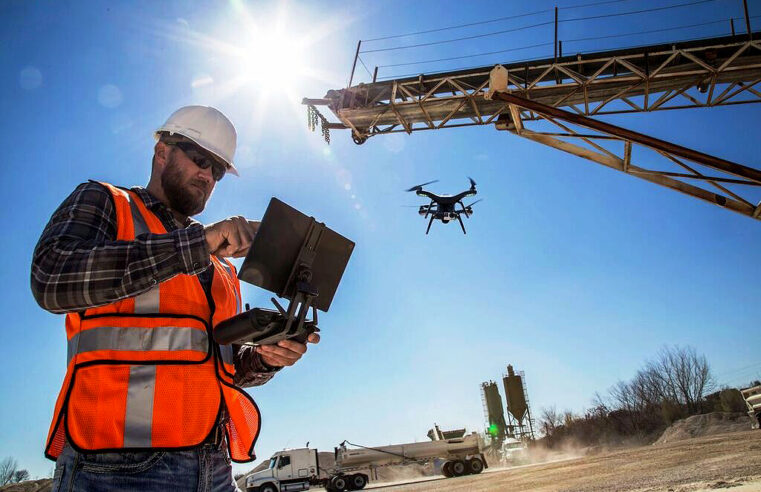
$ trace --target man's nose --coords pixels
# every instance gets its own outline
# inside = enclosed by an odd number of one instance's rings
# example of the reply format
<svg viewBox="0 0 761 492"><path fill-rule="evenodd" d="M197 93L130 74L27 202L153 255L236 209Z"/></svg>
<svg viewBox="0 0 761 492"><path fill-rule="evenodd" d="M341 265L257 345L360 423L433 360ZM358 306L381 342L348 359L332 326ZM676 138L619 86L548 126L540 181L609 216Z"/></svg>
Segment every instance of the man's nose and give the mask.
<svg viewBox="0 0 761 492"><path fill-rule="evenodd" d="M214 182L212 171L212 167L210 165L209 167L205 169L199 168L201 167L198 168L199 174L207 183L208 184L213 184Z"/></svg>

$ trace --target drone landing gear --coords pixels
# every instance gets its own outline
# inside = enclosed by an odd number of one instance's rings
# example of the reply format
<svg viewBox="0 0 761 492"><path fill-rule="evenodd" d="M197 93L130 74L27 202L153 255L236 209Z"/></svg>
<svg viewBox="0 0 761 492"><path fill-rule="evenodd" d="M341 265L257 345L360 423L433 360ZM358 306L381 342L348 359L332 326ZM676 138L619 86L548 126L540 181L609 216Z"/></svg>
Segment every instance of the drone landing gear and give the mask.
<svg viewBox="0 0 761 492"><path fill-rule="evenodd" d="M434 204L434 201L431 201L426 210L426 214L425 214L424 218L427 218L428 216L431 212L431 208Z"/></svg>
<svg viewBox="0 0 761 492"><path fill-rule="evenodd" d="M426 231L426 235L428 235L429 232L432 224L435 218L435 215L431 215L431 217L428 224Z"/></svg>
<svg viewBox="0 0 761 492"><path fill-rule="evenodd" d="M461 226L463 233L466 234L466 231L462 220L459 214L457 214L457 218Z"/></svg>

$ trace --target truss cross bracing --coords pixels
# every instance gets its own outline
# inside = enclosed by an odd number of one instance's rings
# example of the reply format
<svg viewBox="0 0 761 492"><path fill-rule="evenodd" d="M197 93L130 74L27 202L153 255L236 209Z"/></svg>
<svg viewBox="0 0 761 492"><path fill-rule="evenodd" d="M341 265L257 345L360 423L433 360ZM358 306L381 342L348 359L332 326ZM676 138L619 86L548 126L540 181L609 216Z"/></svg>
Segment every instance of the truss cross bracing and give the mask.
<svg viewBox="0 0 761 492"><path fill-rule="evenodd" d="M327 128L349 128L355 142L362 143L369 137L381 134L491 124L495 127L701 199L761 220L761 171L595 120L596 115L721 106L761 102L761 32L750 36L724 37L603 52L503 65L500 87L494 87L493 65L477 69L365 84L330 92L322 99L304 99L304 104L327 106L342 123L325 123ZM649 152L642 163L643 151Z"/></svg>
<svg viewBox="0 0 761 492"><path fill-rule="evenodd" d="M508 74L507 91L552 107L565 107L578 114L589 116L618 113L628 113L697 107L712 107L761 101L761 41L740 40L735 37L721 37L681 43L656 45L615 51L561 57L555 62L551 59L504 65ZM338 91L329 91L324 99L306 99L305 103L328 106L347 129L351 128L357 137L366 137L381 133L422 130L492 123L509 108L502 102L484 98L489 89L489 75L493 65L482 68L359 85ZM754 38L761 39L761 33L754 33Z"/></svg>

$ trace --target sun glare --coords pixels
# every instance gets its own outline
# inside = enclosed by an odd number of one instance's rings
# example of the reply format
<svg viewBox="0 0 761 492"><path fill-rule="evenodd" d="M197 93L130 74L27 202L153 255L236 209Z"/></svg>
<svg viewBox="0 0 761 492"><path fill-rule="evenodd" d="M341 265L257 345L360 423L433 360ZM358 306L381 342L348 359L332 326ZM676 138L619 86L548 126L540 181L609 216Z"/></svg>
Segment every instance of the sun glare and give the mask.
<svg viewBox="0 0 761 492"><path fill-rule="evenodd" d="M294 34L278 28L270 29L254 28L248 33L249 37L240 48L241 75L249 82L266 91L278 90L288 92L294 91L308 72L304 43L295 38Z"/></svg>
<svg viewBox="0 0 761 492"><path fill-rule="evenodd" d="M171 24L159 23L151 27L152 33L188 46L193 57L193 76L188 82L199 102L211 104L234 97L238 104L249 105L257 110L251 112L254 128L263 128L265 119L271 122L274 115L283 115L284 111L268 112L268 107L284 109L294 117L303 118L304 108L301 103L302 98L311 92L315 86L332 87L342 83L343 76L326 69L327 62L323 57L325 47L317 48L319 43L345 28L353 19L344 15L331 16L316 24L303 5L294 6L286 1L278 2L275 6L239 0L229 0L230 10L221 11L218 19L177 18Z"/></svg>

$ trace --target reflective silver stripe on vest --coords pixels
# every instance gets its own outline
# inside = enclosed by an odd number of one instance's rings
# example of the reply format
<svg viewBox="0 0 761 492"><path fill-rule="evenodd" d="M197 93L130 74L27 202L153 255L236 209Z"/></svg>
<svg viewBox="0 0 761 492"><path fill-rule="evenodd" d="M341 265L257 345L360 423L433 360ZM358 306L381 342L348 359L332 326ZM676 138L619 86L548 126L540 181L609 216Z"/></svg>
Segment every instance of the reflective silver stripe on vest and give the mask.
<svg viewBox="0 0 761 492"><path fill-rule="evenodd" d="M159 284L149 290L135 297L135 304L134 311L141 314L148 313L158 313L160 310L160 295ZM129 193L127 193L133 224L135 238L136 237L150 232L146 222L139 209Z"/></svg>
<svg viewBox="0 0 761 492"><path fill-rule="evenodd" d="M131 212L132 217L133 221L134 235L136 237L143 234L149 233L150 231L137 205L133 200L131 195L128 193L126 193Z"/></svg>
<svg viewBox="0 0 761 492"><path fill-rule="evenodd" d="M140 448L151 447L152 419L157 365L137 365L130 368L125 416L124 443L124 448Z"/></svg>
<svg viewBox="0 0 761 492"><path fill-rule="evenodd" d="M150 328L126 327L113 327L103 326L81 331L69 340L67 350L69 362L74 355L100 350L141 351L173 351L190 350L202 352L208 352L208 339L206 331L187 327L166 326Z"/></svg>
<svg viewBox="0 0 761 492"><path fill-rule="evenodd" d="M220 345L220 351L222 360L225 364L232 365L234 364L233 355L233 349L232 345Z"/></svg>

